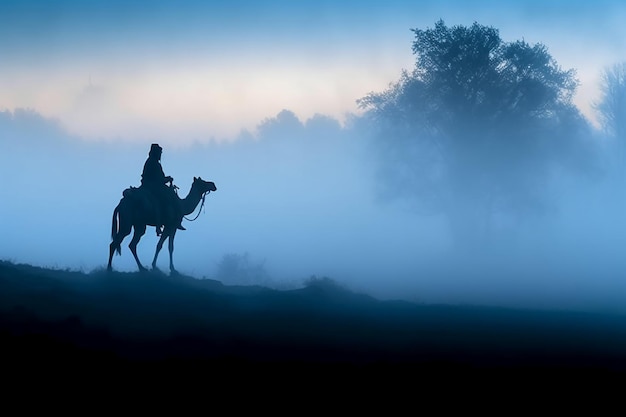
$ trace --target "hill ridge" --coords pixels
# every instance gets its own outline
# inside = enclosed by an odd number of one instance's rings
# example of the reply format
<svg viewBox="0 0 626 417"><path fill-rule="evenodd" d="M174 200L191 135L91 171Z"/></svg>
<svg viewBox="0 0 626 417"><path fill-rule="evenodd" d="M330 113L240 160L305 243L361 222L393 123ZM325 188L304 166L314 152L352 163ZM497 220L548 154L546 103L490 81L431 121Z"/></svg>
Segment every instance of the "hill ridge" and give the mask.
<svg viewBox="0 0 626 417"><path fill-rule="evenodd" d="M551 312L472 306L425 305L397 300L380 300L345 289L328 278L311 280L302 288L279 290L256 286L228 286L218 281L156 272L135 273L96 271L89 273L45 268L0 261L0 321L4 344L26 353L36 349L29 338L46 336L48 345L63 346L62 352L86 352L96 356L109 355L126 360L164 360L168 358L214 360L228 358L251 362L347 363L428 364L444 362L484 367L563 366L582 366L616 370L626 369L626 321L623 316L574 312Z"/></svg>

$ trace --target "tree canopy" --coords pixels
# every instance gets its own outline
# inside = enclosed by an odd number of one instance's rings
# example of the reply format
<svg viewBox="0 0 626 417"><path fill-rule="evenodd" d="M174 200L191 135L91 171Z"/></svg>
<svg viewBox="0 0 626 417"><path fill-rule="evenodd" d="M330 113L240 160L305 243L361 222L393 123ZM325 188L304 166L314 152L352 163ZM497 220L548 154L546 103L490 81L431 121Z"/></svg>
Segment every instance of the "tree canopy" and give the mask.
<svg viewBox="0 0 626 417"><path fill-rule="evenodd" d="M605 131L613 141L615 153L615 161L618 171L622 177L626 171L626 62L621 62L605 69L602 74L601 98L596 107L598 111L600 122Z"/></svg>
<svg viewBox="0 0 626 417"><path fill-rule="evenodd" d="M388 188L395 194L412 197L420 209L430 213L446 213L457 236L475 237L480 233L476 228L488 229L491 215L498 210L521 213L538 206L541 201L538 191L554 162L563 161L573 154L575 140L586 132L588 124L571 101L578 84L574 70L562 70L543 44L530 45L524 41L503 42L497 29L475 23L468 27L460 25L449 27L441 19L430 29L411 29L415 37L412 48L416 61L413 71L403 71L400 79L383 92L372 92L358 101L375 129L383 177Z"/></svg>

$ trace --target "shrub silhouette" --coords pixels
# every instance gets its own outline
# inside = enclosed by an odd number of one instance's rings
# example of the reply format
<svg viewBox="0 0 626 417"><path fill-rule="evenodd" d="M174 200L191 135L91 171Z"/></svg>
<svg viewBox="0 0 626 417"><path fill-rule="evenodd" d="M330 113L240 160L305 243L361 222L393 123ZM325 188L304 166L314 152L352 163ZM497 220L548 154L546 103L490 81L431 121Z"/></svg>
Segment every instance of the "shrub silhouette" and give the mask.
<svg viewBox="0 0 626 417"><path fill-rule="evenodd" d="M317 277L316 275L312 275L304 281L304 286L308 288L316 288L322 290L336 290L342 291L346 289L334 280L328 277Z"/></svg>
<svg viewBox="0 0 626 417"><path fill-rule="evenodd" d="M244 254L229 253L224 255L217 266L216 278L226 284L243 285L270 285L272 280L265 267L265 262L255 263L251 260L249 253L245 252Z"/></svg>

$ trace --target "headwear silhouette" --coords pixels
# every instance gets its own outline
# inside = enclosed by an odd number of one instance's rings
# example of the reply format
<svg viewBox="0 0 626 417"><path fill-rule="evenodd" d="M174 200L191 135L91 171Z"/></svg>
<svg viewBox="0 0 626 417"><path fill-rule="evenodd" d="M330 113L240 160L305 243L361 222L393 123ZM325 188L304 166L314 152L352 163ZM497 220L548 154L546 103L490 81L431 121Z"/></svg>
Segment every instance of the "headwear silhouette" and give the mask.
<svg viewBox="0 0 626 417"><path fill-rule="evenodd" d="M153 143L151 146L149 153L151 155L157 153L161 153L162 151L162 147L160 147L157 143Z"/></svg>

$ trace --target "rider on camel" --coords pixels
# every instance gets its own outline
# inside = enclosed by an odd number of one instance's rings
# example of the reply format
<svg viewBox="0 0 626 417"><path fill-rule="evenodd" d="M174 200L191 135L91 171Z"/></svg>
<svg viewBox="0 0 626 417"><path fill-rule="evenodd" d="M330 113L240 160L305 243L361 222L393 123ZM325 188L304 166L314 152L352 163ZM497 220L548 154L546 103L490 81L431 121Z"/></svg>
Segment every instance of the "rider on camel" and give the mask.
<svg viewBox="0 0 626 417"><path fill-rule="evenodd" d="M141 182L142 186L150 191L155 197L159 203L160 207L156 230L157 236L161 236L161 228L166 222L166 220L175 219L178 223L177 229L182 230L186 230L182 225L183 214L176 194L173 187L165 185L168 183L172 184L173 180L172 176L165 176L160 161L162 153L162 148L156 143L151 145L148 158L144 164Z"/></svg>

